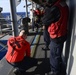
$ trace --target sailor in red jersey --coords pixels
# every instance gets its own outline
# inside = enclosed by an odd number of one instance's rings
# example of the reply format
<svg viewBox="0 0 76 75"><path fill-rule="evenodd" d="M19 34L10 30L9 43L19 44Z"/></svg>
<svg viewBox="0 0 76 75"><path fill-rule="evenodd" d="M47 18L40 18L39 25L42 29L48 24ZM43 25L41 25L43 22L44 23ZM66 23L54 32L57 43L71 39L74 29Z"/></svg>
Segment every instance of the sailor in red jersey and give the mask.
<svg viewBox="0 0 76 75"><path fill-rule="evenodd" d="M63 65L61 64L63 64L62 59L62 54L64 42L66 41L67 37L67 33L68 29L67 31L68 27L67 29L68 25L69 13L69 9L67 4L66 4L65 0L45 0L45 2L42 1L44 0L38 0L43 4L41 5L45 6L45 11L44 15L42 19L43 27L47 30L48 30L50 37L51 41L50 39L50 63L51 73L50 71L49 75L64 75L66 74L66 69L65 66L62 68ZM65 69L63 70L64 67ZM61 73L62 71L62 74Z"/></svg>
<svg viewBox="0 0 76 75"><path fill-rule="evenodd" d="M22 73L20 74L25 73L26 69L27 69L32 66L37 64L37 61L33 58L30 57L31 53L30 55L31 51L30 46L29 41L28 43L25 39L27 38L27 32L26 34L25 30L22 30L19 35L20 36L14 37L9 38L9 39L7 43L8 47L7 53L6 53L5 57L8 63L12 65L14 68L13 72L16 74L16 75Z"/></svg>
<svg viewBox="0 0 76 75"><path fill-rule="evenodd" d="M33 17L34 15L33 19L32 28L34 32L34 30L35 25L37 29L35 30L38 31L40 21L41 17L41 12L39 8L35 8L37 9L33 10Z"/></svg>
<svg viewBox="0 0 76 75"><path fill-rule="evenodd" d="M30 48L30 44L25 40L26 36L22 35L24 36L21 35L24 33L21 32L19 36L14 38L13 37L9 38L8 43L7 41L8 49L6 56L7 61L11 63L18 62L22 61L25 55L26 56L30 57L30 50L31 52ZM16 47L12 55L11 54L12 50L12 46L11 45L16 38L17 42L18 40L21 47L19 47L21 48L17 47L17 44Z"/></svg>

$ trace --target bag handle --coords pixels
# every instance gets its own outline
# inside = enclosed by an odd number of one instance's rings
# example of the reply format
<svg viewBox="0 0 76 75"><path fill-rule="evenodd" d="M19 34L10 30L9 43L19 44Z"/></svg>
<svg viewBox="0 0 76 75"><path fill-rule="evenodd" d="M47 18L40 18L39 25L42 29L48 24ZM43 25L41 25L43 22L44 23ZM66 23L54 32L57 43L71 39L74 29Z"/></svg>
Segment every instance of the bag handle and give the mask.
<svg viewBox="0 0 76 75"><path fill-rule="evenodd" d="M13 39L15 40L13 44L12 42L12 45L15 44L12 49L11 56L13 55L15 48L16 50L16 45L17 45L19 49L21 47L19 43L20 42L16 40L16 38Z"/></svg>

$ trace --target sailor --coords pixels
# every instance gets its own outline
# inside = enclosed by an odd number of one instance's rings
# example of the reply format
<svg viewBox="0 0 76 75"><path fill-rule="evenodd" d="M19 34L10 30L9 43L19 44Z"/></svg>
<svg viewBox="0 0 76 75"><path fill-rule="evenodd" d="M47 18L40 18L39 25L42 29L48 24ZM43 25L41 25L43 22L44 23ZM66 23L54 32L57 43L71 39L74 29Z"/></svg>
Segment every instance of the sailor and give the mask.
<svg viewBox="0 0 76 75"><path fill-rule="evenodd" d="M68 25L69 11L69 9L65 1L66 0L46 0L48 1L44 3L46 10L45 8L45 13L42 21L45 28L47 27L48 33L49 31L50 41L51 39L50 44L50 63L51 73L50 71L49 75L66 75L66 68L64 64L63 66L62 55L63 47L65 40L66 42L67 37L67 33L68 29L67 31L68 27L67 29Z"/></svg>
<svg viewBox="0 0 76 75"><path fill-rule="evenodd" d="M50 43L50 65L51 73L50 71L49 75L62 75L63 74L64 75L66 74L66 69L64 65L63 67L62 55L63 47L65 40L66 42L67 37L67 33L68 29L67 31L68 27L67 29L68 25L69 13L69 9L67 4L66 4L65 0L46 0L43 2L43 0L38 0L43 3L41 4L44 6L45 6L45 12L42 20L44 28L48 28L47 29L49 33L50 39L51 40ZM64 70L61 69L65 68L64 69ZM60 73L62 72L62 74Z"/></svg>
<svg viewBox="0 0 76 75"><path fill-rule="evenodd" d="M14 68L13 72L17 75L25 75L27 69L29 69L31 67L35 66L37 64L37 60L31 57L31 51L29 41L28 43L25 39L27 38L27 32L26 34L25 30L21 30L20 34L19 35L19 36L14 37L10 37L7 43L8 48L7 52L5 56L7 62L14 67Z"/></svg>

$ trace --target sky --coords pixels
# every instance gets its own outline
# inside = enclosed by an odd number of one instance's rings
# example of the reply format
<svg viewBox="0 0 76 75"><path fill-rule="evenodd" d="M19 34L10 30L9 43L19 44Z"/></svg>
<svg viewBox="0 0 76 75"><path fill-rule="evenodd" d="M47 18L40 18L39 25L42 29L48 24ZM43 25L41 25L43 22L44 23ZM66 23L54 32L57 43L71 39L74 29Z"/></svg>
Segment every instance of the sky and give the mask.
<svg viewBox="0 0 76 75"><path fill-rule="evenodd" d="M2 13L3 12L10 12L10 2L9 1L11 0L0 0L0 7L4 8L3 9ZM24 8L25 4L25 0L22 0L20 4L16 7L16 11L19 12L25 12L27 10ZM29 6L29 8L28 11L30 8Z"/></svg>

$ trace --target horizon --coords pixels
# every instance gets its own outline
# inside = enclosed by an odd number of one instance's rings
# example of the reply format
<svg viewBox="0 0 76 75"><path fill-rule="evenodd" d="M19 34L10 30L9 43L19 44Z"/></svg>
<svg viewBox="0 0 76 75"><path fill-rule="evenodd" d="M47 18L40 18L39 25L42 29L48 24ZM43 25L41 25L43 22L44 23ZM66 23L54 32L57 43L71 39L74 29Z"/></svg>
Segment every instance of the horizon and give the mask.
<svg viewBox="0 0 76 75"><path fill-rule="evenodd" d="M27 13L22 11L23 12L18 11L20 12L15 12L18 13ZM1 12L4 13L11 13L9 12ZM28 13L29 13L29 12L28 11Z"/></svg>
<svg viewBox="0 0 76 75"><path fill-rule="evenodd" d="M4 12L8 13L6 12L11 12L10 7L10 1L8 0L0 0L0 7L4 8L3 9L2 13L6 13ZM25 1L22 0L20 4L16 7L16 12L26 12L26 8L24 8L25 4ZM31 9L31 6L29 6L28 11ZM29 1L28 3L30 3Z"/></svg>

